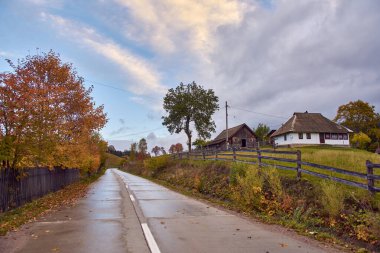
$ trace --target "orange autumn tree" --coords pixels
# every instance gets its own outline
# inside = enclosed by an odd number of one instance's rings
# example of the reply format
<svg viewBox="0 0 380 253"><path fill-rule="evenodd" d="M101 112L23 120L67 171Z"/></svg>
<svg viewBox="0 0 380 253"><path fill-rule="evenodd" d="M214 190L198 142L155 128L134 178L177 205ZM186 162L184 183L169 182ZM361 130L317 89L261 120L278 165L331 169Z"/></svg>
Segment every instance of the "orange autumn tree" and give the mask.
<svg viewBox="0 0 380 253"><path fill-rule="evenodd" d="M40 55L28 56L24 59L18 61L17 65L8 60L9 65L13 68L13 72L5 72L0 74L0 159L3 167L15 168L29 166L54 166L75 167L87 170L94 170L101 162L101 152L104 142L97 133L107 122L106 115L103 111L103 106L96 107L91 94L93 88L86 89L83 84L84 80L77 73L71 64L63 63L58 55L51 51Z"/></svg>

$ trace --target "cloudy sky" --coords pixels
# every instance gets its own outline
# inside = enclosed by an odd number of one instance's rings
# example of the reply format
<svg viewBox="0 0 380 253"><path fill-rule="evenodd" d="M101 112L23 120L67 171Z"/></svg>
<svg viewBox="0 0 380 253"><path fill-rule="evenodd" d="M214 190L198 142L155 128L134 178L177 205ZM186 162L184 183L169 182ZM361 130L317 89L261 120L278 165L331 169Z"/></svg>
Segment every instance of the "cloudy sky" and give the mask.
<svg viewBox="0 0 380 253"><path fill-rule="evenodd" d="M275 129L296 111L322 112L326 117L333 118L339 105L359 98L375 105L380 112L380 1L374 0L173 0L78 0L74 1L44 0L0 0L0 71L10 71L5 59L17 60L28 55L52 50L60 54L63 61L73 63L80 76L84 77L86 86L94 85L93 95L97 104L104 104L110 122L102 131L103 137L120 150L129 148L130 143L144 137L148 140L149 150L155 145L167 147L173 143L181 142L185 145L186 139L184 134L170 135L162 125L162 99L168 88L177 86L180 82L187 83L194 81L206 88L214 89L220 100L221 110L213 116L219 133L224 127L224 102L229 101L229 126L245 123L253 127L262 122Z"/></svg>

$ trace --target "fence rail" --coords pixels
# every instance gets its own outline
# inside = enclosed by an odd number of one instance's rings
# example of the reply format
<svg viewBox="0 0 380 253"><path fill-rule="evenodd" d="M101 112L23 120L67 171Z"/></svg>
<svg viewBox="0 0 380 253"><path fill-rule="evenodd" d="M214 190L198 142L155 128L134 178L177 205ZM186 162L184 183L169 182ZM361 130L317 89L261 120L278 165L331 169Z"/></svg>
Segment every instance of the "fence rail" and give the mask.
<svg viewBox="0 0 380 253"><path fill-rule="evenodd" d="M4 212L22 205L35 199L43 196L50 192L56 191L80 179L80 173L78 169L68 169L56 168L52 169L44 168L28 168L20 170L16 170L7 168L0 168L0 211Z"/></svg>
<svg viewBox="0 0 380 253"><path fill-rule="evenodd" d="M303 172L304 173L313 176L330 180L352 186L368 190L372 193L380 192L380 187L376 187L376 182L380 180L380 176L374 173L375 169L380 169L380 164L375 164L370 161L366 161L367 173L362 173L318 164L304 161L302 161L301 151L292 151L264 150L256 149L258 150L222 151L210 151L210 150L194 152L186 152L175 154L173 154L173 158L178 159L186 158L198 160L217 160L238 162L252 164L257 164L261 167L266 166L272 166L279 169L295 171L297 172L297 178L300 179ZM307 169L310 168L315 168L324 171L334 173L334 175L329 175ZM345 175L358 180L366 180L367 183L358 182L353 180L339 177L341 175ZM272 156L277 154L295 156L294 159ZM287 165L279 164L268 164L262 160L283 162ZM252 160L243 160L248 158Z"/></svg>

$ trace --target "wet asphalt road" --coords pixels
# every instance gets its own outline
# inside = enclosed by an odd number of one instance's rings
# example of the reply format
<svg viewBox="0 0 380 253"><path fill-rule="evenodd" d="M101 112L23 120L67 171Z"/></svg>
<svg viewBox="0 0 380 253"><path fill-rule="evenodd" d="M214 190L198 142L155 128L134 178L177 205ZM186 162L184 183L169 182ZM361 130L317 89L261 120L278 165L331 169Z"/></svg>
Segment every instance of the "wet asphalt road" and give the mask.
<svg viewBox="0 0 380 253"><path fill-rule="evenodd" d="M333 249L325 247L317 242L290 233L284 229L259 223L213 207L201 202L182 195L144 179L111 168L91 188L88 195L80 201L75 207L67 208L51 214L25 226L19 231L10 235L5 239L0 237L0 252L25 252L29 253L48 252L131 252L143 253L151 251L155 252L222 252L281 252L285 253L308 252L338 252Z"/></svg>

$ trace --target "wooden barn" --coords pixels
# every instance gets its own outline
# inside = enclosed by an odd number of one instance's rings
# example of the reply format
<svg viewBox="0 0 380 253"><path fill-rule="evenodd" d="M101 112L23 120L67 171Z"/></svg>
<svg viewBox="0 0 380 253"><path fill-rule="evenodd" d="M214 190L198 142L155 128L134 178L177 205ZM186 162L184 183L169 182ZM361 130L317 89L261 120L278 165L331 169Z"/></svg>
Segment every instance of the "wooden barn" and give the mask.
<svg viewBox="0 0 380 253"><path fill-rule="evenodd" d="M245 124L242 124L228 129L228 137L229 147L231 148L233 147L237 149L251 148L255 148L257 138L255 134L252 129ZM206 146L207 149L218 150L223 150L227 149L226 144L227 131L223 130L219 135Z"/></svg>

